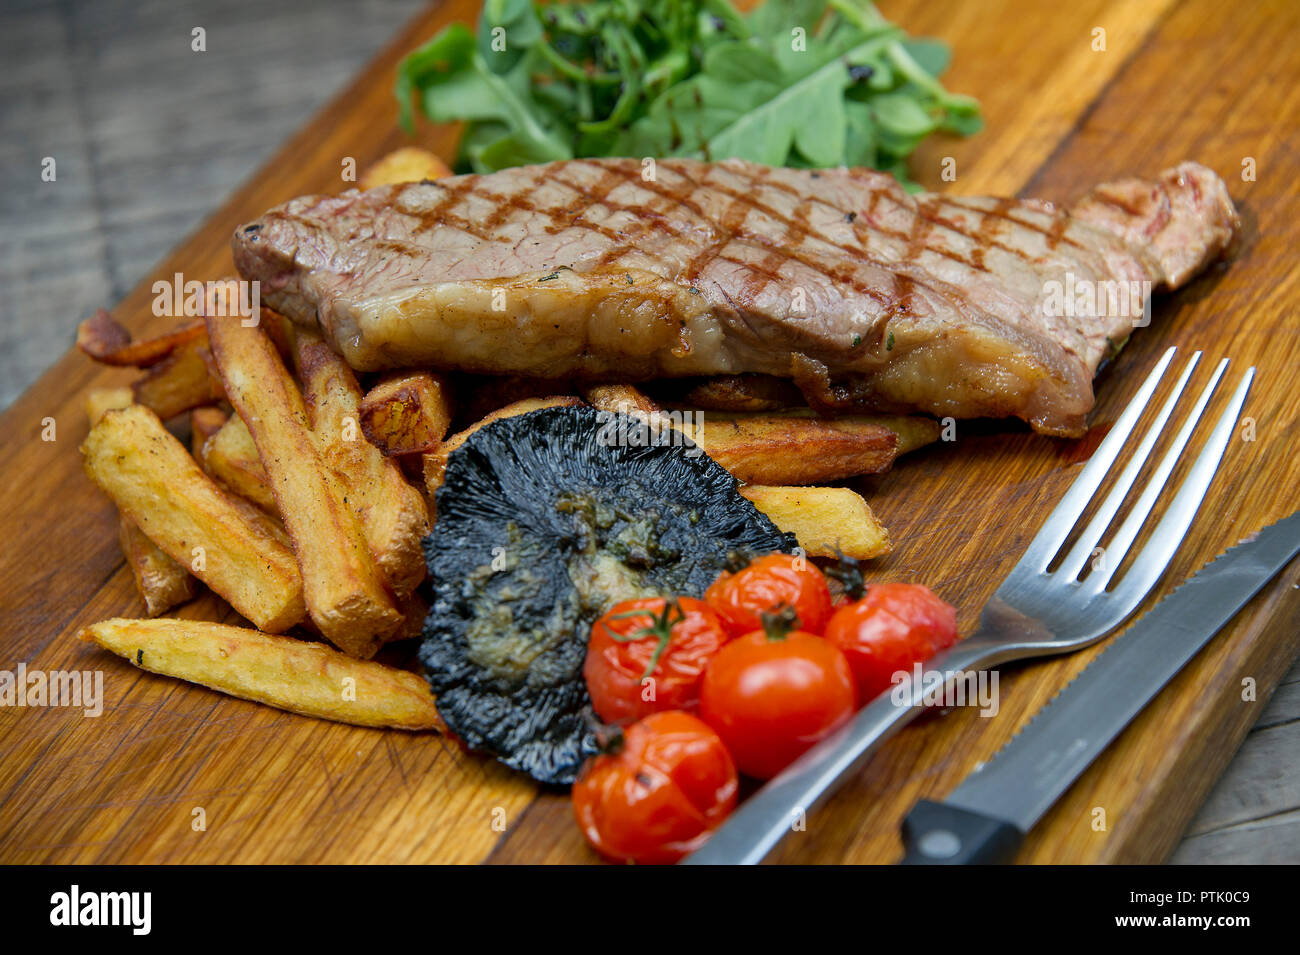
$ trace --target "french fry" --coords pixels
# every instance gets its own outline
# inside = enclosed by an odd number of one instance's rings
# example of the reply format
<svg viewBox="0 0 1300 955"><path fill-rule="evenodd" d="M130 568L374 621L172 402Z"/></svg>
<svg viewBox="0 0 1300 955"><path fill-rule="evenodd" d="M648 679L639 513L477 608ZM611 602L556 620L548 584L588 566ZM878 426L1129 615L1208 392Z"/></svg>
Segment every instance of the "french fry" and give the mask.
<svg viewBox="0 0 1300 955"><path fill-rule="evenodd" d="M203 318L233 318L243 322L250 321L253 302L243 287L242 280L229 276L205 283L203 303ZM287 317L261 305L257 322L249 322L261 327L271 339L283 359L287 362L291 357L290 350L292 323ZM206 325L203 333L206 341Z"/></svg>
<svg viewBox="0 0 1300 955"><path fill-rule="evenodd" d="M196 456L207 472L229 490L254 503L269 514L278 515L278 510L266 471L259 457L255 443L242 418L237 414L232 414L225 423L204 445L200 454Z"/></svg>
<svg viewBox="0 0 1300 955"><path fill-rule="evenodd" d="M898 437L894 431L879 424L867 423L846 426L819 419L767 414L743 415L720 415L707 413L694 417L694 424L684 429L708 455L742 482L775 485L810 485L887 470L897 455Z"/></svg>
<svg viewBox="0 0 1300 955"><path fill-rule="evenodd" d="M203 466L202 454L206 442L222 429L230 417L223 408L213 405L206 405L192 409L190 413L191 447L191 455Z"/></svg>
<svg viewBox="0 0 1300 955"><path fill-rule="evenodd" d="M316 333L298 330L292 347L316 446L324 463L334 471L363 530L371 554L398 596L410 593L425 576L426 568L421 542L428 529L428 510L422 494L408 483L398 464L387 457L359 431L362 394L352 369Z"/></svg>
<svg viewBox="0 0 1300 955"><path fill-rule="evenodd" d="M269 514L258 506L236 494L228 494L228 500L248 521L257 535L264 541L276 543L292 551L293 547L292 541L278 516ZM303 623L307 622L304 618Z"/></svg>
<svg viewBox="0 0 1300 955"><path fill-rule="evenodd" d="M87 417L92 427L107 411L127 407L133 403L133 396L130 386L98 388L89 390L86 397L86 407Z"/></svg>
<svg viewBox="0 0 1300 955"><path fill-rule="evenodd" d="M261 312L259 325L269 337L286 364L291 363L292 359L292 343L295 326L291 320L279 312L263 307Z"/></svg>
<svg viewBox="0 0 1300 955"><path fill-rule="evenodd" d="M892 549L888 534L863 498L848 488L834 487L792 487L749 485L740 489L740 493L771 519L781 530L793 533L809 556L834 557L839 553L858 559L867 559L887 554Z"/></svg>
<svg viewBox="0 0 1300 955"><path fill-rule="evenodd" d="M132 385L135 402L151 409L162 419L166 420L200 405L204 405L223 399L225 395L221 383L210 366L207 342L201 338L182 343L151 368L146 374Z"/></svg>
<svg viewBox="0 0 1300 955"><path fill-rule="evenodd" d="M80 323L77 333L77 347L94 360L103 364L144 368L154 365L168 356L179 346L206 337L202 322L192 322L158 337L134 343L127 329L114 320L107 310L99 309L94 316Z"/></svg>
<svg viewBox="0 0 1300 955"><path fill-rule="evenodd" d="M119 512L119 542L148 615L154 617L193 597L195 593L194 580L187 569L164 552L145 535L131 518ZM133 403L130 387L91 389L86 400L88 418L93 426L109 411L127 407Z"/></svg>
<svg viewBox="0 0 1300 955"><path fill-rule="evenodd" d="M261 630L282 631L298 623L305 614L302 579L292 552L261 527L196 464L182 444L165 429L155 413L137 404L107 413L93 427L81 448L87 473L115 502L122 514L134 522L162 551L192 572Z"/></svg>
<svg viewBox="0 0 1300 955"><path fill-rule="evenodd" d="M936 421L927 417L896 415L852 415L824 418L810 407L786 409L775 413L775 417L814 419L825 422L834 428L851 431L857 428L874 425L886 427L898 434L898 453L903 454L935 441L941 436L941 425Z"/></svg>
<svg viewBox="0 0 1300 955"><path fill-rule="evenodd" d="M912 416L854 416L849 420L860 420L877 423L894 431L899 439L898 454L907 453L937 440L942 432L939 422L927 418Z"/></svg>
<svg viewBox="0 0 1300 955"><path fill-rule="evenodd" d="M206 331L202 322L190 323L164 335L134 343L129 332L101 308L93 317L82 322L78 329L77 344L81 350L95 360L108 365L147 368L147 373L132 385L133 401L151 408L164 420L195 407L224 398L220 382L212 372L208 359Z"/></svg>
<svg viewBox="0 0 1300 955"><path fill-rule="evenodd" d="M294 713L353 725L411 730L445 730L427 683L419 675L373 662L354 659L323 644L210 622L162 618L149 620L114 618L90 625L79 636L129 660L138 667Z"/></svg>
<svg viewBox="0 0 1300 955"><path fill-rule="evenodd" d="M423 636L423 626L429 610L427 603L417 590L399 599L399 607L403 615L403 622L395 632L388 638L389 642L410 639L417 639Z"/></svg>
<svg viewBox="0 0 1300 955"><path fill-rule="evenodd" d="M461 446L472 434L494 421L546 408L582 405L582 400L573 396L552 396L543 398L527 398L498 409L464 430L445 439L436 450L423 456L424 474L428 498L431 508L436 490L442 485L448 460L452 452Z"/></svg>
<svg viewBox="0 0 1300 955"><path fill-rule="evenodd" d="M359 410L361 428L366 438L388 456L429 452L436 448L446 435L451 419L451 389L445 377L428 371L394 373L384 378L361 399Z"/></svg>
<svg viewBox="0 0 1300 955"><path fill-rule="evenodd" d="M439 179L451 175L451 171L441 159L430 151L414 146L405 146L387 154L366 170L358 183L358 188L365 190L384 185Z"/></svg>
<svg viewBox="0 0 1300 955"><path fill-rule="evenodd" d="M931 442L939 436L939 424L927 418L884 415L862 415L823 419L807 406L763 413L739 413L689 412L684 422L668 417L665 423L680 427L713 458L742 481L764 484L801 484L832 480L886 469L897 454ZM584 388L582 394L593 406L604 411L629 413L651 419L662 411L656 402L632 385L601 385ZM897 435L898 451L891 453L882 428Z"/></svg>
<svg viewBox="0 0 1300 955"><path fill-rule="evenodd" d="M756 374L714 376L689 390L684 398L684 403L692 407L715 411L750 412L775 410L804 404L802 395L791 381L767 375Z"/></svg>
<svg viewBox="0 0 1300 955"><path fill-rule="evenodd" d="M301 568L305 600L312 619L323 635L350 656L370 658L388 634L401 624L401 615L387 591L385 582L367 546L365 535L332 468L326 467L311 431L304 400L267 334L259 327L246 327L232 319L208 318L209 339L231 402L240 413L254 440Z"/></svg>
<svg viewBox="0 0 1300 955"><path fill-rule="evenodd" d="M584 387L581 392L586 401L598 410L614 413L636 414L648 416L656 413L661 410L654 401L634 386L623 384L605 384Z"/></svg>
<svg viewBox="0 0 1300 955"><path fill-rule="evenodd" d="M137 524L122 514L119 520L119 542L149 617L156 617L177 605L193 598L195 594L194 579L189 570L164 552L141 531Z"/></svg>

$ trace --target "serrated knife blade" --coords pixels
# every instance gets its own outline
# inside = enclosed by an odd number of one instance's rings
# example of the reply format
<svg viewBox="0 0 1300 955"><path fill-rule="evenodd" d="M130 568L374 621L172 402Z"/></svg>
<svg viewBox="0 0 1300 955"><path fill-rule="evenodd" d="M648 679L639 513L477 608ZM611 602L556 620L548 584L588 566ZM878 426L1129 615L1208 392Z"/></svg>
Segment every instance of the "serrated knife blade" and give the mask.
<svg viewBox="0 0 1300 955"><path fill-rule="evenodd" d="M1001 852L985 853L970 861L995 861L1010 854L1020 835L1027 832L1132 720L1235 614L1300 552L1300 515L1299 511L1235 545L1204 566L1121 633L989 760L974 772L941 803L923 802L909 815L904 827L908 863L957 861L969 853L957 850L963 826L980 841L1005 843ZM978 832L967 824L981 818L986 823L1006 823L1015 830Z"/></svg>

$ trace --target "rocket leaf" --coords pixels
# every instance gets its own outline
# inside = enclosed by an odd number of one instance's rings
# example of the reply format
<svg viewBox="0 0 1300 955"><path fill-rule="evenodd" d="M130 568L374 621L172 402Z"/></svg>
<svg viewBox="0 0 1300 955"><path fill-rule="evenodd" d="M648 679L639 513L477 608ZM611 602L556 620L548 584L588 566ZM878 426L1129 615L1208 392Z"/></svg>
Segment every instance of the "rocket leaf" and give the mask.
<svg viewBox="0 0 1300 955"><path fill-rule="evenodd" d="M911 39L863 0L769 0L744 17L725 0L594 0L582 4L540 3L535 0L486 0L476 35L455 23L408 56L398 69L397 92L403 125L413 129L416 108L434 122L466 121L457 165L484 173L512 165L583 156L692 156L709 159L738 157L773 165L810 166L861 165L888 170L906 180L906 159L925 137L937 131L968 135L981 128L977 102L948 92L936 78L948 65L949 49L941 42Z"/></svg>

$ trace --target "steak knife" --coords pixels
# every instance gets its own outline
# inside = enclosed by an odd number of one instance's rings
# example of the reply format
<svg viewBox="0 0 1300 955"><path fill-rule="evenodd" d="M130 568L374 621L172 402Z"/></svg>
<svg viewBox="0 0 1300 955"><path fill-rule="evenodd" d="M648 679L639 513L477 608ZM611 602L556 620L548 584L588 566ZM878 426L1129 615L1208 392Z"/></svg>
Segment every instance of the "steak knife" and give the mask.
<svg viewBox="0 0 1300 955"><path fill-rule="evenodd" d="M942 802L920 801L903 823L904 864L960 864L1005 862L1014 854L1025 835L1122 730L1233 616L1300 552L1300 515L1298 511L1217 556L1125 630L988 762L982 765Z"/></svg>

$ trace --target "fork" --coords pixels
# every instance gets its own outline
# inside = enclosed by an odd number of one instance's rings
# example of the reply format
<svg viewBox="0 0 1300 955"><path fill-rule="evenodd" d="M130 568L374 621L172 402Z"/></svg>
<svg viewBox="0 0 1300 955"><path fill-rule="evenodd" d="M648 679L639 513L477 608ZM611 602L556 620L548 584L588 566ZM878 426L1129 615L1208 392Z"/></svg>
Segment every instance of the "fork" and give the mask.
<svg viewBox="0 0 1300 955"><path fill-rule="evenodd" d="M1228 358L1221 361L1123 522L1101 551L1095 550L1132 489L1141 470L1170 419L1202 354L1195 352L1092 518L1055 570L1050 568L1114 465L1172 361L1177 348L1167 350L984 609L974 634L927 661L926 669L945 674L949 684L961 674L1009 662L1076 650L1096 643L1131 615L1164 573L1185 536L1219 466L1256 371L1248 368L1201 452L1133 564L1111 590L1106 589L1148 519L1227 368ZM844 728L807 752L744 803L703 847L684 860L691 864L758 864L853 772L863 766L880 744L921 712L924 695L936 687L911 680L910 693L884 695L863 707ZM1080 581L1080 573L1090 565L1092 571Z"/></svg>

